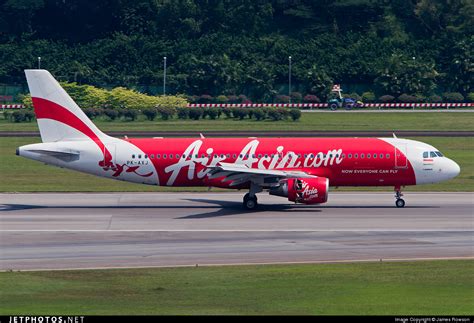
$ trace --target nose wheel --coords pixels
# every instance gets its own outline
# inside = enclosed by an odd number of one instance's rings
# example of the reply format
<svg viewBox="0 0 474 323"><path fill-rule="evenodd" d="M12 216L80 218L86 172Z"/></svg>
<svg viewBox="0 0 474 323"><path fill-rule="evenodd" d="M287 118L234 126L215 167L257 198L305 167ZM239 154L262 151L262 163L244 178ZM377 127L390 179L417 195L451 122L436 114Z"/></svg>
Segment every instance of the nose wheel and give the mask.
<svg viewBox="0 0 474 323"><path fill-rule="evenodd" d="M400 199L397 199L395 203L398 208L403 208L405 205L405 201L403 199L399 198Z"/></svg>
<svg viewBox="0 0 474 323"><path fill-rule="evenodd" d="M397 208L403 208L405 206L405 202L404 199L400 198L404 195L401 192L400 187L396 187L395 189L396 193L395 196L396 200L395 204Z"/></svg>

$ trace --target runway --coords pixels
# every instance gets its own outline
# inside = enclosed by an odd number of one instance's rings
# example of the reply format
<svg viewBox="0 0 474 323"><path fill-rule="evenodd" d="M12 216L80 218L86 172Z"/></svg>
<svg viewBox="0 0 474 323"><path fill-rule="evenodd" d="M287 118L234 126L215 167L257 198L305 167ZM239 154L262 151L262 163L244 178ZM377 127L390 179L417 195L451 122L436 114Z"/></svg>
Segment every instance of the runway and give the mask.
<svg viewBox="0 0 474 323"><path fill-rule="evenodd" d="M283 198L259 194L260 211L246 213L241 206L242 193L92 193L0 194L0 270L21 270L166 266L257 263L363 261L405 259L474 258L473 228L474 208L474 193L406 193L407 206L402 209L395 208L393 194L369 192L360 193L330 192L328 203L320 206L293 205Z"/></svg>

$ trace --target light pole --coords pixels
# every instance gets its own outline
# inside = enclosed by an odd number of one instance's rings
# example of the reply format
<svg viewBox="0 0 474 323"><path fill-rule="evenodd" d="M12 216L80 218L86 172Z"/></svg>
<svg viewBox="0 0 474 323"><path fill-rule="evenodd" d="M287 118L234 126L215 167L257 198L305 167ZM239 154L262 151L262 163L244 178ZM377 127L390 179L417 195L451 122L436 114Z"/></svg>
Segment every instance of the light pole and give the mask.
<svg viewBox="0 0 474 323"><path fill-rule="evenodd" d="M38 57L38 69L41 69L41 57Z"/></svg>
<svg viewBox="0 0 474 323"><path fill-rule="evenodd" d="M166 63L167 57L165 57L167 56L163 57L164 61L164 66L163 83L163 95L166 95Z"/></svg>
<svg viewBox="0 0 474 323"><path fill-rule="evenodd" d="M289 102L291 105L291 69L292 57L290 56L288 57L289 61L289 88L288 92L289 96Z"/></svg>

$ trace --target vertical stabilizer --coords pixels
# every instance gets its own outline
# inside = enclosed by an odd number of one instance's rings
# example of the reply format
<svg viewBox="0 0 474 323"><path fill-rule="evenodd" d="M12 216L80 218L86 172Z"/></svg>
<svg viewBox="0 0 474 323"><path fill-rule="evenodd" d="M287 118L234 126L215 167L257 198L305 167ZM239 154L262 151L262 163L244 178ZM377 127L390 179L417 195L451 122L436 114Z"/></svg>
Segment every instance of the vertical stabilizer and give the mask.
<svg viewBox="0 0 474 323"><path fill-rule="evenodd" d="M99 139L103 139L108 137L98 129L73 100L48 71L44 70L25 70L26 77L31 95L41 137L43 142L47 142L70 141L91 139L95 141Z"/></svg>

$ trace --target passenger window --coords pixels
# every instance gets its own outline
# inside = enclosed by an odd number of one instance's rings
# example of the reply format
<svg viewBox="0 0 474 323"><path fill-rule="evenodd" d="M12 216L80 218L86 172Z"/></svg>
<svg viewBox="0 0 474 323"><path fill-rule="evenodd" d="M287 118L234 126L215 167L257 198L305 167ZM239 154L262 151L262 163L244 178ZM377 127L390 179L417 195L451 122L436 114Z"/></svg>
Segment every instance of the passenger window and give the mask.
<svg viewBox="0 0 474 323"><path fill-rule="evenodd" d="M430 157L435 158L433 157L437 157L437 156L432 150L430 153Z"/></svg>

